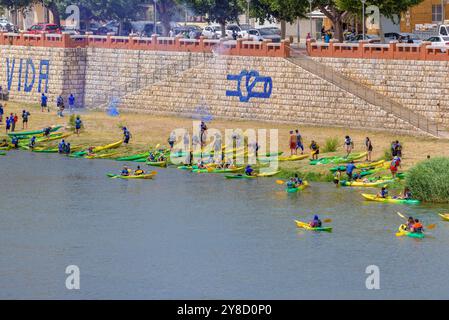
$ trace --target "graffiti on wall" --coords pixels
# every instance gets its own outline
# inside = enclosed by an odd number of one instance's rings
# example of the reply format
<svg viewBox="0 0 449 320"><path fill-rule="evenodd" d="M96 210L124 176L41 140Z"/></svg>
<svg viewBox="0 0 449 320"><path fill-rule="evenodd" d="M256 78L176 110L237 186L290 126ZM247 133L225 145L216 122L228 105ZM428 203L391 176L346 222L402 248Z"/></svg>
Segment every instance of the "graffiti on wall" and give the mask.
<svg viewBox="0 0 449 320"><path fill-rule="evenodd" d="M25 59L6 58L6 76L8 91L17 88L17 91L32 92L37 84L37 91L48 93L49 68L50 64L49 60L41 60L36 64L31 58ZM14 79L16 75L18 79ZM17 87L14 86L16 82Z"/></svg>
<svg viewBox="0 0 449 320"><path fill-rule="evenodd" d="M249 102L251 98L263 98L265 99L270 98L272 91L273 85L271 77L260 76L259 72L253 70L249 71L245 70L241 70L240 74L234 75L231 74L227 75L227 81L236 81L236 90L226 90L226 96L233 97L239 97L240 102ZM242 89L242 84L244 84L244 88L246 93Z"/></svg>

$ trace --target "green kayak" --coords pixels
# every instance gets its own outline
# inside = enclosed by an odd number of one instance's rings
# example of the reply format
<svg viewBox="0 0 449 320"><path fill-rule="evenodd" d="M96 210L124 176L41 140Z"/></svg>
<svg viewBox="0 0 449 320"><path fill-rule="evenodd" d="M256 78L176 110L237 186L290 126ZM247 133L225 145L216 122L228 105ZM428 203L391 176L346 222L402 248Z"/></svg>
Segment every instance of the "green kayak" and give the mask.
<svg viewBox="0 0 449 320"><path fill-rule="evenodd" d="M226 175L224 176L228 179L254 179L258 177L256 176L250 176L243 174L238 174L236 175Z"/></svg>
<svg viewBox="0 0 449 320"><path fill-rule="evenodd" d="M5 156L6 154L6 152L2 151L0 151L0 156Z"/></svg>
<svg viewBox="0 0 449 320"><path fill-rule="evenodd" d="M26 136L33 135L41 134L45 131L43 130L34 130L36 131L31 131L15 132L11 132L7 134L11 137L14 136L20 138L18 139L23 138L27 139L28 137ZM56 126L51 128L50 132L54 132L63 127L61 126Z"/></svg>

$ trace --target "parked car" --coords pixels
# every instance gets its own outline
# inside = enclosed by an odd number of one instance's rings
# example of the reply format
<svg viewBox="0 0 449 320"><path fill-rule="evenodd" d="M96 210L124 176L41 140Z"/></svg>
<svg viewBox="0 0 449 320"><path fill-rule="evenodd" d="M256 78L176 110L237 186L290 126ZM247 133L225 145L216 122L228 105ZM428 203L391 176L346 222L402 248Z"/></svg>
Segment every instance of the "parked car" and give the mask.
<svg viewBox="0 0 449 320"><path fill-rule="evenodd" d="M393 40L396 40L402 42L407 42L410 37L410 40L417 44L421 43L422 41L416 34L410 33L397 33L393 32L391 33L385 33L384 36L386 42L388 43Z"/></svg>
<svg viewBox="0 0 449 320"><path fill-rule="evenodd" d="M253 28L250 25L244 24L239 25L235 24L230 24L226 26L226 36L229 38L233 38L234 33L236 33L238 38L244 38L248 37L248 35L247 31ZM220 31L220 36L221 34L221 29Z"/></svg>
<svg viewBox="0 0 449 320"><path fill-rule="evenodd" d="M221 26L219 25L209 25L205 27L204 26L202 33L203 36L209 39L217 39L221 37Z"/></svg>
<svg viewBox="0 0 449 320"><path fill-rule="evenodd" d="M4 18L0 18L0 31L5 32L18 32L18 31L17 27L6 19Z"/></svg>
<svg viewBox="0 0 449 320"><path fill-rule="evenodd" d="M276 34L280 36L281 36L281 29L277 27L273 26L269 27L262 27L258 29L265 29L270 30Z"/></svg>
<svg viewBox="0 0 449 320"><path fill-rule="evenodd" d="M262 28L260 29L251 29L246 32L248 32L248 36L251 40L256 41L270 40L273 42L277 43L281 42L281 36L276 33L277 32L269 28Z"/></svg>
<svg viewBox="0 0 449 320"><path fill-rule="evenodd" d="M441 52L446 52L449 47L449 36L434 36L424 40L432 43L430 44L435 47L441 47Z"/></svg>
<svg viewBox="0 0 449 320"><path fill-rule="evenodd" d="M184 36L185 34L189 39L193 34L193 39L199 39L202 35L202 29L198 27L193 25L188 25L190 26L185 26L177 27L172 29L174 33L175 36L182 35Z"/></svg>
<svg viewBox="0 0 449 320"><path fill-rule="evenodd" d="M347 41L345 42L352 43L357 43L363 39L368 40L373 43L380 43L381 41L380 37L376 35L365 34L364 38L363 35L364 34L360 34L353 36L349 36Z"/></svg>
<svg viewBox="0 0 449 320"><path fill-rule="evenodd" d="M54 24L44 23L39 23L30 27L27 31L27 33L32 34L40 34L45 32L46 33L59 34L61 33L61 29L58 25Z"/></svg>

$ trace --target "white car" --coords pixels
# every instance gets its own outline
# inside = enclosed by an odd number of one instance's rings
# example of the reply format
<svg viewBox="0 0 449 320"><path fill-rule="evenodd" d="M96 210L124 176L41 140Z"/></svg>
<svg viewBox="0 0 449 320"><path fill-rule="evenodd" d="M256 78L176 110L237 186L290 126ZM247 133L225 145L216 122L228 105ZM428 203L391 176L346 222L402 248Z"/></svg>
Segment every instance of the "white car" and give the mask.
<svg viewBox="0 0 449 320"><path fill-rule="evenodd" d="M202 34L203 36L209 39L217 39L221 37L221 26L219 25L210 25L203 28Z"/></svg>
<svg viewBox="0 0 449 320"><path fill-rule="evenodd" d="M449 48L449 36L434 36L424 40L432 43L430 44L435 47L441 47L441 52L446 52L447 48Z"/></svg>
<svg viewBox="0 0 449 320"><path fill-rule="evenodd" d="M259 29L251 29L247 31L248 35L248 36L251 40L256 41L271 40L273 43L277 43L281 42L281 36L279 36L275 30L268 28L261 28Z"/></svg>

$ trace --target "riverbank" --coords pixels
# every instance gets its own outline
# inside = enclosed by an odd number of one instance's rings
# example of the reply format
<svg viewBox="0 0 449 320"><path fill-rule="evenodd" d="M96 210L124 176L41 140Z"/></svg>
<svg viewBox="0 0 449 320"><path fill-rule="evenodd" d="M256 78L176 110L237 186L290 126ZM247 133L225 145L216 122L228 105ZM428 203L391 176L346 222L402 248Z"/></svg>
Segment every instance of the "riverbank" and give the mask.
<svg viewBox="0 0 449 320"><path fill-rule="evenodd" d="M208 127L217 129L224 133L224 129L279 129L279 149L287 156L290 152L288 148L289 131L298 128L303 137L307 153L309 144L312 139L318 142L322 151L325 146L326 139L336 137L340 142L336 152L321 154L327 156L344 154L343 145L344 135L350 135L355 145L355 152L364 151L364 140L368 135L372 141L374 146L372 160L383 158L385 151L389 149L391 141L398 140L403 144L403 165L402 170L406 170L421 161L426 159L429 154L430 158L441 156L449 156L449 141L422 137L398 136L388 133L356 130L341 128L310 127L298 125L245 121L233 121L218 119L208 123ZM96 146L118 141L122 136L121 127L126 126L132 133L131 143L125 147L121 147L120 152L131 154L147 150L149 146L160 145L167 146L167 139L171 131L177 128L185 128L192 132L192 119L156 116L148 114L122 113L117 117L111 117L103 111L80 111L85 128L79 136L73 135L66 139L73 145ZM69 116L68 112L63 118L56 117L56 108L52 108L50 113L41 111L38 105L13 102L6 102L5 114L17 113L19 120L15 131L22 131L21 111L25 109L31 113L29 125L27 130L41 129L46 126L53 125L69 125ZM313 181L330 181L329 169L333 165L310 166L306 160L301 161L280 162L281 177L286 177L295 172L307 179ZM4 122L0 127L0 139L6 138ZM57 144L56 140L51 145Z"/></svg>

